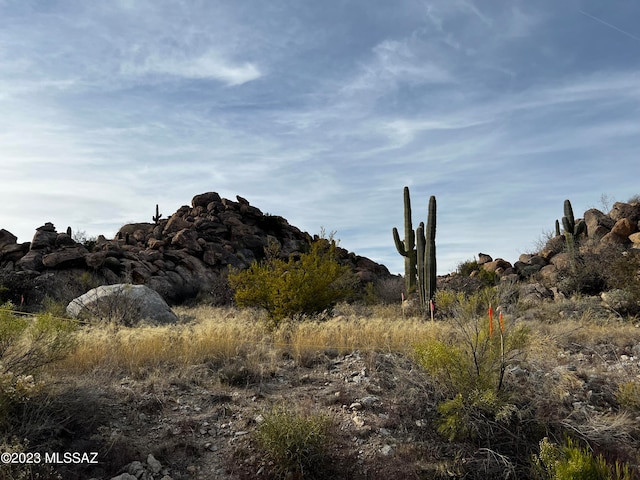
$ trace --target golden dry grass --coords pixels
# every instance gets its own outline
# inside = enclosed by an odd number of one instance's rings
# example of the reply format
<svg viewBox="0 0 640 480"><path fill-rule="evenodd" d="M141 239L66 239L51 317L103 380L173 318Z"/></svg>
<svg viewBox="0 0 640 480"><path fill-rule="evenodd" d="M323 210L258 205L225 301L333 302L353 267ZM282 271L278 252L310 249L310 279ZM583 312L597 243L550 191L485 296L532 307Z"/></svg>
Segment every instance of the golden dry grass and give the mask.
<svg viewBox="0 0 640 480"><path fill-rule="evenodd" d="M251 357L254 361L267 360L276 352L290 354L296 361L304 363L319 352L331 350L341 354L358 350L409 353L419 339L442 335L452 327L444 322L426 322L418 318L405 319L386 308L375 310L364 318L356 310L325 321L290 322L272 332L268 331L259 313L251 310L240 310L228 308L197 307L176 309L178 314L189 321L181 324L166 326L141 326L133 328L106 326L87 327L78 334L78 348L55 367L74 373L87 373L97 369L130 372L169 365L185 366L211 362L221 362L238 357Z"/></svg>
<svg viewBox="0 0 640 480"><path fill-rule="evenodd" d="M141 326L133 328L106 326L87 327L78 334L78 347L69 357L55 366L71 373L86 373L94 370L132 372L169 366L183 367L211 362L221 363L239 357L256 362L271 362L274 357L286 353L299 363L306 364L320 353L330 351L341 354L358 350L362 352L372 351L411 354L416 344L429 338L444 338L454 336L455 322L442 321L432 322L415 317L403 318L399 306L363 309L343 305L335 317L323 321L315 320L285 323L274 331L268 331L262 315L255 310L199 306L192 308L182 307L175 309L184 322L176 325L164 326ZM528 321L530 332L527 353L530 361L548 368L557 362L562 349L575 345L597 345L608 344L619 347L640 343L640 329L629 322L597 321L585 314L577 318L551 322Z"/></svg>

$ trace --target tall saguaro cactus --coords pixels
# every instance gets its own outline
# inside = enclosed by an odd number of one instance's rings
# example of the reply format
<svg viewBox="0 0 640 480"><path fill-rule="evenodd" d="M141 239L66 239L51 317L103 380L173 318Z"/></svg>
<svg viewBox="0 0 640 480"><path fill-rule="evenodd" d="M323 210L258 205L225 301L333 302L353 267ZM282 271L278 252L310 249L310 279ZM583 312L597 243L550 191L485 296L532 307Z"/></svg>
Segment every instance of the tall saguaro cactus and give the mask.
<svg viewBox="0 0 640 480"><path fill-rule="evenodd" d="M393 234L394 240L398 253L405 257L405 282L406 294L414 292L416 288L417 258L417 252L415 248L415 233L412 225L411 210L411 206L409 189L406 185L404 188L404 228L405 234L404 241L401 242L397 228L393 227Z"/></svg>
<svg viewBox="0 0 640 480"><path fill-rule="evenodd" d="M428 210L428 219L425 234L426 238L425 257L425 305L428 305L430 301L434 300L436 288L437 275L436 262L436 247L435 243L436 229L436 200L435 196L431 196L429 201Z"/></svg>
<svg viewBox="0 0 640 480"><path fill-rule="evenodd" d="M405 257L405 282L407 295L417 290L421 307L426 310L430 307L430 302L434 299L436 288L436 249L435 245L436 223L436 199L434 195L429 198L427 225L421 222L415 232L412 226L410 196L408 187L404 187L404 203L405 237L404 242L400 240L397 228L393 228L393 235L396 247L399 253Z"/></svg>
<svg viewBox="0 0 640 480"><path fill-rule="evenodd" d="M426 226L421 222L416 232L417 240L417 263L418 289L421 305L427 310L430 306L430 302L434 299L436 288L437 275L435 238L436 230L436 200L435 196L431 196L429 202L427 224Z"/></svg>

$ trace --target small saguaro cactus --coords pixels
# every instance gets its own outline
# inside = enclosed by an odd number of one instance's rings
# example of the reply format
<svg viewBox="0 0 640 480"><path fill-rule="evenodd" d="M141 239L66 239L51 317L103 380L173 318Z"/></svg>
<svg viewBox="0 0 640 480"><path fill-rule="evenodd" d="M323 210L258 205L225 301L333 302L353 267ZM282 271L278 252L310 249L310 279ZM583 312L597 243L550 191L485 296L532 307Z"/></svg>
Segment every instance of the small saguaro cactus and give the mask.
<svg viewBox="0 0 640 480"><path fill-rule="evenodd" d="M152 216L152 219L156 225L158 225L160 218L161 220L162 214L159 213L159 207L157 203L155 209L156 212L154 216Z"/></svg>
<svg viewBox="0 0 640 480"><path fill-rule="evenodd" d="M586 225L584 220L579 220L576 224L570 200L566 199L564 202L564 216L562 219L565 234L569 233L575 237L583 233L586 233Z"/></svg>
<svg viewBox="0 0 640 480"><path fill-rule="evenodd" d="M406 295L415 291L416 287L417 259L417 252L415 248L415 233L412 226L410 196L409 189L406 185L404 188L404 223L405 237L403 242L400 239L397 228L393 227L393 234L394 240L398 253L405 257L405 281Z"/></svg>
<svg viewBox="0 0 640 480"><path fill-rule="evenodd" d="M564 203L564 216L562 219L567 250L570 257L571 267L575 269L575 260L576 256L575 245L575 239L581 234L586 234L586 225L584 220L580 220L576 224L572 207L570 202L567 198Z"/></svg>
<svg viewBox="0 0 640 480"><path fill-rule="evenodd" d="M558 220L556 218L555 225L555 235L556 237L561 235L560 224Z"/></svg>
<svg viewBox="0 0 640 480"><path fill-rule="evenodd" d="M72 238L72 230L70 226L68 226L66 231L66 235L70 238Z"/></svg>

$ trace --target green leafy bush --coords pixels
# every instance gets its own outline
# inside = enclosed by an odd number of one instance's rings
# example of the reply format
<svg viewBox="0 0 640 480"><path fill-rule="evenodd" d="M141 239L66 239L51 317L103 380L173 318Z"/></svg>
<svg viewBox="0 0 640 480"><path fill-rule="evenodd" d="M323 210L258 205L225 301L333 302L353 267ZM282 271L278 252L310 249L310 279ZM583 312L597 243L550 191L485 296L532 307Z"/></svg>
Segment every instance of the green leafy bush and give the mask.
<svg viewBox="0 0 640 480"><path fill-rule="evenodd" d="M301 254L299 259L290 258L286 261L268 252L267 258L261 262L254 262L248 269L241 271L231 270L229 274L229 284L235 292L234 299L239 306L248 306L265 308L275 328L283 319L308 314L314 314L329 308L350 295L353 289L353 277L349 267L341 265L337 260L336 243L330 239L320 239L313 242L309 252Z"/></svg>
<svg viewBox="0 0 640 480"><path fill-rule="evenodd" d="M593 452L586 448L581 448L571 438L567 439L563 447L551 442L545 437L540 443L540 454L532 456L534 473L539 480L572 480L576 479L587 480L631 480L631 475L628 466L617 462L613 465L608 464L602 455L594 456Z"/></svg>
<svg viewBox="0 0 640 480"><path fill-rule="evenodd" d="M264 420L259 426L257 433L257 441L259 446L273 464L273 472L277 478L289 478L293 479L312 478L324 478L323 469L327 462L331 423L329 417L292 411L284 407L277 407L263 416Z"/></svg>

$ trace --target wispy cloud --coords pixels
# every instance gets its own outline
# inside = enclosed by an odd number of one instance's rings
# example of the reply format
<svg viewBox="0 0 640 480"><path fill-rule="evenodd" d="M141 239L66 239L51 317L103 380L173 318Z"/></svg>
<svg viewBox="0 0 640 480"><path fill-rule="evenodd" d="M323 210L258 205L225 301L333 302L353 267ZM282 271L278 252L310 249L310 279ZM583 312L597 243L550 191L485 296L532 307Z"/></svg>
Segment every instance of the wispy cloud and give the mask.
<svg viewBox="0 0 640 480"><path fill-rule="evenodd" d="M234 63L222 58L216 52L210 51L194 58L174 58L157 55L151 55L134 64L126 63L122 65L121 72L125 75L142 76L152 74L161 74L191 79L212 79L221 81L229 86L237 86L260 78L263 74L256 64L250 62Z"/></svg>

